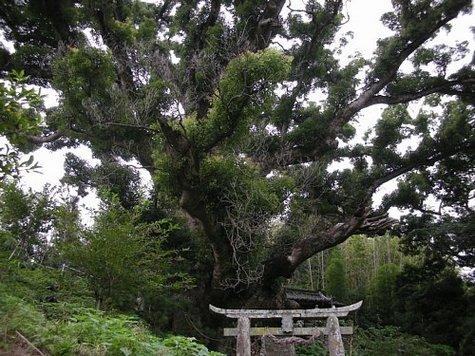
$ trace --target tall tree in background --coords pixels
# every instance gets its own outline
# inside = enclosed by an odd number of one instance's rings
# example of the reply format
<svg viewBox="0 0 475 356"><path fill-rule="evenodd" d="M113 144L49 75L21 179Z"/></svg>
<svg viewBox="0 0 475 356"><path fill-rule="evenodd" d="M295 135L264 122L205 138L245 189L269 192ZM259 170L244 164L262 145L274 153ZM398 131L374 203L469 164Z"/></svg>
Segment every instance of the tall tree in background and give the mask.
<svg viewBox="0 0 475 356"><path fill-rule="evenodd" d="M408 235L414 241L431 242L432 226L443 223L454 209L464 221L472 217L474 140L474 73L472 64L453 72L451 62L469 56L466 41L449 46L430 43L441 30L449 30L452 19L471 10L470 0L393 0L394 11L384 14L381 21L391 30L393 35L379 40L373 57L357 55L344 65L337 58L338 44L349 41L338 33L345 19L342 0L306 1L304 9L284 8L285 0L163 1L153 4L125 0L1 1L0 22L7 39L13 41L15 52L0 49L1 71L24 68L32 83L52 87L60 93L59 105L46 112L43 135L28 135L29 142L54 148L86 144L105 165L135 159L154 176L153 204L160 209L185 215L198 240L207 247L212 261L204 284L211 300L222 303L225 294L229 304L283 304L280 280L291 277L298 266L315 254L338 244L357 233L382 233L393 225L386 212L393 206L409 206ZM355 118L366 108L379 104L387 106L364 144L353 144ZM371 209L373 195L380 186L399 177L405 177L398 189L375 211ZM87 176L91 173L79 160L69 159L70 169L77 181L87 185L104 180ZM353 164L349 169L329 173L327 166L346 157ZM409 115L408 104L425 98L426 105L414 116ZM442 203L438 212L430 211L425 201L433 195ZM400 144L410 139L417 145L401 154ZM284 38L290 43L284 51L272 43ZM466 244L458 244L460 256L471 255ZM323 92L323 101L313 102L310 95ZM418 211L431 216L424 220L412 217ZM399 69L404 62L412 64L412 71ZM276 231L276 217L284 223ZM450 234L442 234L441 239L451 238Z"/></svg>
<svg viewBox="0 0 475 356"><path fill-rule="evenodd" d="M48 247L48 236L52 229L53 223L53 214L58 204L52 201L53 192L49 187L45 187L44 191L40 193L24 192L16 185L10 183L2 186L0 193L0 249L3 251L8 251L8 260L13 258L24 261L42 261L45 257Z"/></svg>
<svg viewBox="0 0 475 356"><path fill-rule="evenodd" d="M380 266L377 271L371 282L370 289L370 297L371 309L377 317L382 323L389 324L393 321L395 293L396 291L396 281L399 271L398 267L395 264L387 263Z"/></svg>
<svg viewBox="0 0 475 356"><path fill-rule="evenodd" d="M473 290L467 293L463 281L457 273L450 269L441 270L441 266L414 266L406 265L402 272L397 278L397 283L393 285L395 300L396 322L409 332L424 336L428 340L446 344L466 350L463 354L469 355L474 347L473 332L473 319L470 313L473 308Z"/></svg>
<svg viewBox="0 0 475 356"><path fill-rule="evenodd" d="M330 256L329 262L327 267L325 271L325 277L328 282L327 283L326 291L336 300L340 302L346 302L348 295L348 290L346 274L345 261L342 254L341 249L335 248Z"/></svg>

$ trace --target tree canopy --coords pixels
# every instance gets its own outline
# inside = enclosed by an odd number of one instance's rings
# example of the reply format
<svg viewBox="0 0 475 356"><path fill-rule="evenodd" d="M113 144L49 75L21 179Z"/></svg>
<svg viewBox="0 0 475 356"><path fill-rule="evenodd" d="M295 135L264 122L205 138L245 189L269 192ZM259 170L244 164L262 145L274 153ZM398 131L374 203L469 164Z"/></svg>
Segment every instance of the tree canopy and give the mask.
<svg viewBox="0 0 475 356"><path fill-rule="evenodd" d="M256 287L277 301L279 281L289 277L307 259L359 233L380 234L394 227L395 221L386 214L391 207L408 209L398 229L415 245L440 246L463 266L473 262L473 215L475 122L474 111L475 85L473 63L453 69L453 62L470 56L467 41L435 46L431 41L442 31L449 31L453 20L472 9L470 0L392 0L393 10L380 18L393 34L379 40L372 56L357 54L347 63L340 60L337 50L352 38L338 32L346 20L342 0L306 1L303 9L295 9L280 0L238 0L182 1L166 0L155 3L125 0L4 1L0 10L0 24L15 50L0 49L1 74L23 69L31 84L51 87L59 92L59 105L45 111L40 133L32 134L13 126L7 135L23 136L30 144L21 146L25 151L46 143L50 149L86 144L103 165L95 169L73 156L68 156L65 180L81 187L106 187L116 193L125 210L137 205L137 174L126 162L134 159L152 174L154 186L149 198L157 213L148 216L152 220L181 214L209 257L208 288L219 295L225 291L238 292L240 302L248 303ZM386 107L362 143L355 143L355 123L360 113L375 104ZM400 178L397 190L385 197L379 208L373 208L374 194L384 183ZM349 161L348 169L333 171L328 166L343 159ZM409 108L412 102L424 103L414 115ZM441 208L433 209L427 201L436 199ZM413 143L412 149L402 149L407 142ZM409 64L410 70L401 70L402 64Z"/></svg>
<svg viewBox="0 0 475 356"><path fill-rule="evenodd" d="M8 139L15 147L7 144L0 148L0 186L7 177L17 177L21 169L34 169L39 167L34 161L32 155L27 161L22 161L16 146L28 144L28 139L39 132L39 126L41 122L40 111L43 105L40 94L33 89L27 87L26 83L28 79L23 71L12 70L0 84L0 134Z"/></svg>

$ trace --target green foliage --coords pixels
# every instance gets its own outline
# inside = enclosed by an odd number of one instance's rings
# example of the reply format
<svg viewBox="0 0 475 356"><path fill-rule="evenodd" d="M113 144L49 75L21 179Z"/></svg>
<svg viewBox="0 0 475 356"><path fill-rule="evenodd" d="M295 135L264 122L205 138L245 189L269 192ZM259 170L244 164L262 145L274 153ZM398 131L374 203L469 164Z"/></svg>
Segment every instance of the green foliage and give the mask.
<svg viewBox="0 0 475 356"><path fill-rule="evenodd" d="M25 141L25 135L37 132L41 119L39 112L43 105L41 95L37 90L27 87L27 82L28 78L23 71L12 71L7 78L7 82L0 82L0 134L5 135L9 138L12 143L20 143Z"/></svg>
<svg viewBox="0 0 475 356"><path fill-rule="evenodd" d="M400 266L405 263L410 262L413 258L402 254L400 250L401 245L400 238L391 236L390 235L370 237L363 235L354 235L342 244L330 250L323 251L309 260L311 271L307 265L303 265L292 279L292 286L308 288L311 287L310 279L314 279L314 284L313 289L321 290L325 290L328 283L328 278L325 272L328 268L331 261L332 254L334 249L340 249L344 262L348 295L348 300L353 301L367 299L370 293L371 285L379 269L388 264ZM365 314L368 307L368 314L371 314L371 309L365 301L362 309Z"/></svg>
<svg viewBox="0 0 475 356"><path fill-rule="evenodd" d="M429 215L424 215L417 217L407 217L405 221L410 232L403 238L403 249L406 254L411 255L423 254L428 261L433 264L445 265L450 257L450 264L455 264L459 266L472 266L475 259L473 251L474 223L473 214L469 214L457 217L446 216L436 219Z"/></svg>
<svg viewBox="0 0 475 356"><path fill-rule="evenodd" d="M450 346L429 343L423 338L401 332L398 328L390 326L385 327L371 327L367 329L357 328L355 334L351 339L345 340L345 348L347 352L357 356L369 355L373 356L386 355L390 356L401 355L449 356L457 354ZM319 341L311 345L297 347L297 355L302 356L313 356L328 355L328 351Z"/></svg>
<svg viewBox="0 0 475 356"><path fill-rule="evenodd" d="M388 147L393 147L404 138L404 129L403 125L411 122L411 118L407 110L406 105L398 105L396 106L391 106L384 110L381 118L376 125L375 130L376 137L373 139L373 143L378 149Z"/></svg>
<svg viewBox="0 0 475 356"><path fill-rule="evenodd" d="M97 189L99 197L106 199L111 193L117 196L122 206L128 209L130 209L139 204L143 194L143 190L141 186L140 176L137 172L129 167L120 164L112 160L105 161L97 167L92 167L85 161L71 153L67 153L65 160L65 176L61 179L62 183L78 186L78 196L86 196L88 193L88 188L93 187Z"/></svg>
<svg viewBox="0 0 475 356"><path fill-rule="evenodd" d="M211 352L203 345L196 343L193 338L189 338L181 336L172 336L165 339L163 339L162 343L167 349L168 354L172 356L183 356L187 355L202 356L216 356L223 355L219 353L211 351Z"/></svg>
<svg viewBox="0 0 475 356"><path fill-rule="evenodd" d="M468 310L473 307L473 303L465 289L463 281L452 268L441 269L445 267L438 264L432 266L425 264L418 265L406 265L402 272L398 277L396 285L396 315L397 323L406 331L420 335L433 342L443 343L458 348L462 339L470 333L470 329L464 329L464 323L469 321Z"/></svg>
<svg viewBox="0 0 475 356"><path fill-rule="evenodd" d="M234 142L248 132L250 124L257 119L257 115L264 110L269 109L275 101L276 97L273 91L277 83L285 79L290 67L290 59L278 51L271 49L255 53L248 52L233 60L229 63L219 83L216 95L207 118L204 122L198 122L193 118L187 119L185 128L199 151L206 151L218 142L231 136Z"/></svg>
<svg viewBox="0 0 475 356"><path fill-rule="evenodd" d="M453 265L452 259L428 258L432 256L423 252L418 255L404 255L399 249L405 245L405 241L396 237L385 236L371 238L361 235L352 237L341 245L311 259L311 270L304 264L291 285L301 287L303 282L308 289L309 272L313 272L313 288L328 291L334 288L338 290L345 286L349 302L363 300L363 306L355 317L359 325L363 326L365 331L354 340L359 344L362 339L361 353L370 352L374 354L398 354L397 349L410 354L430 354L430 349L415 349L418 341L423 345L430 343L448 345L462 354L469 354L473 347L473 325L472 311L475 306L473 298L473 283L462 279ZM404 351L403 341L406 336L402 332L423 337L427 342L407 334L409 351ZM389 326L381 331L370 328L382 325ZM339 269L335 268L335 249L336 253ZM394 331L392 325L396 326L402 331ZM332 277L328 273L329 269L333 270ZM434 354L441 351L435 348ZM338 285L333 285L336 280Z"/></svg>
<svg viewBox="0 0 475 356"><path fill-rule="evenodd" d="M354 338L353 355L407 355L446 356L455 355L454 350L448 346L443 345L431 344L422 338L415 336L403 333L395 327L387 327L383 328L370 328L366 330L358 329Z"/></svg>
<svg viewBox="0 0 475 356"><path fill-rule="evenodd" d="M379 267L371 282L369 294L370 304L370 308L372 316L378 319L385 324L389 324L393 321L394 307L394 303L396 295L396 282L399 272L398 266L388 263L389 264L384 264Z"/></svg>
<svg viewBox="0 0 475 356"><path fill-rule="evenodd" d="M225 156L224 157L215 155L210 157L204 161L200 176L200 181L208 181L207 188L203 193L207 197L209 208L218 214L223 205L219 200L222 195L240 195L231 197L232 201L238 201L246 194L248 204L250 204L249 209L261 214L266 214L276 212L281 208L279 196L276 194L278 189L274 189L277 184L264 179L259 179L258 172L255 168L244 161L236 161L233 157ZM235 179L238 175L241 179Z"/></svg>
<svg viewBox="0 0 475 356"><path fill-rule="evenodd" d="M45 268L37 264L30 264L16 260L8 260L5 258L0 266L2 273L0 280L0 293L7 294L19 298L26 302L34 304L40 304L44 306L44 312L51 315L62 314L61 307L53 302L66 302L80 306L90 307L94 306L94 300L93 295L88 288L86 280L82 278L79 278L70 272L61 272L61 270L50 268Z"/></svg>
<svg viewBox="0 0 475 356"><path fill-rule="evenodd" d="M182 254L190 254L182 245L186 237L177 223L170 219L163 218L159 220L153 217L150 223L147 216L152 213L148 204L138 205L132 210L124 208L115 197L104 193L108 200L95 218L95 225L88 229L80 225L78 212L74 205L54 201L60 197L49 190L42 193L24 192L12 183L0 192L2 204L0 210L0 256L6 263L2 272L15 296L20 296L37 302L66 300L88 306L99 305L106 309L117 309L133 311L152 323L157 329L168 322L168 317L179 305L183 306L183 298L177 295L192 285L193 281L186 273L190 267L184 260ZM46 313L59 312L50 304ZM42 264L48 266L47 275L42 268L33 268ZM69 272L66 279L61 270Z"/></svg>
<svg viewBox="0 0 475 356"><path fill-rule="evenodd" d="M298 356L325 356L328 354L328 350L322 342L317 341L310 345L300 346L296 346L296 352Z"/></svg>
<svg viewBox="0 0 475 356"><path fill-rule="evenodd" d="M10 84L1 85L0 134L5 133L20 150L30 150L25 138L39 142L59 137L49 148L86 144L102 164L94 168L69 155L64 183L77 185L80 196L95 187L106 204L90 229L79 225L76 202L41 209L45 194L35 197L13 193L1 221L2 255L28 263L43 263L52 268L73 268L83 275L104 308L160 312L171 299L168 294L187 288L189 280L183 270L191 270L199 279L196 288L216 299L231 304L246 303L263 277L268 286L293 273L300 258L337 244L353 233L387 227L383 215L392 207L408 209L401 223L405 251L424 259L428 270L452 260L460 266L473 266L474 116L473 65L467 65L454 72L453 63L462 58L468 62L467 44L435 45L430 40L460 14L468 13L472 6L470 0L443 0L393 1L393 10L381 18L393 34L379 41L373 58L367 59L356 53L344 65L337 58L351 34L338 37L346 16L344 1L307 1L304 9L290 9L287 18L282 18L283 1L165 1L159 2L90 0L34 1L3 0L0 25L14 52L0 46L1 76L16 68L24 68L26 75L15 71ZM398 267L405 263L392 239L357 240L309 261L300 283L328 290L338 299L367 298L382 319L392 319L392 310L383 300L393 297L393 283ZM357 117L365 108L382 103L387 106L363 143L353 145ZM418 303L416 295L430 296L434 289L460 295L460 284L454 277L448 283L411 281L406 295ZM58 106L41 114L45 118L38 129L40 103L25 82L46 85L60 92ZM359 219L373 204L372 195L381 184L403 176L397 190L384 198L377 214ZM122 162L136 160L154 176L155 187L149 196L139 190L139 175ZM3 176L13 173L19 165L17 153L9 151L0 165ZM413 117L409 104L426 97L423 108ZM319 243L301 248L294 243L312 236ZM283 52L270 48L283 37L287 40ZM433 198L441 203L437 212L427 206ZM177 223L186 221L193 231L178 230ZM344 169L334 169L333 163L350 162ZM410 60L413 71L399 68ZM32 139L29 134L37 134L44 139ZM110 192L119 196L110 202ZM239 283L223 283L235 278ZM403 306L401 315L411 309Z"/></svg>
<svg viewBox="0 0 475 356"><path fill-rule="evenodd" d="M24 260L37 259L44 255L46 247L46 235L50 230L53 217L53 213L56 205L51 198L53 193L47 186L42 193L24 192L19 187L12 183L4 186L0 190L0 242L2 251L9 251L12 257L18 257Z"/></svg>
<svg viewBox="0 0 475 356"><path fill-rule="evenodd" d="M149 303L160 295L172 291L178 291L188 286L191 281L184 273L172 266L176 253L165 251L161 246L165 238L179 227L170 220L163 220L148 224L139 222L140 206L131 211L121 206L116 197L112 197L108 202L104 203L101 210L96 216L94 226L90 230L83 233L75 240L65 241L60 248L66 263L84 273L95 295L96 300L103 307L112 306L118 308L129 308L136 303L137 298L141 298L143 303Z"/></svg>
<svg viewBox="0 0 475 356"><path fill-rule="evenodd" d="M326 292L340 302L346 302L348 295L347 283L346 274L346 267L344 259L341 251L339 248L335 248L332 252L325 272L327 283Z"/></svg>
<svg viewBox="0 0 475 356"><path fill-rule="evenodd" d="M38 266L32 267L17 260L2 259L0 266L0 331L5 336L0 343L0 348L9 350L14 341L16 330L24 335L37 347L53 355L147 355L151 354L170 355L220 355L209 351L205 346L198 344L191 338L174 336L162 338L153 335L137 317L123 314L109 313L93 308L94 301L84 279L66 271Z"/></svg>
<svg viewBox="0 0 475 356"><path fill-rule="evenodd" d="M64 93L67 100L66 104L72 108L78 108L87 105L87 100L93 98L98 105L108 105L107 100L111 99L108 90L114 83L115 74L112 59L107 53L101 50L92 48L82 49L70 48L65 55L57 60L54 65L55 81L55 87Z"/></svg>
<svg viewBox="0 0 475 356"><path fill-rule="evenodd" d="M219 353L211 352L204 346L196 343L193 339L184 337L172 337L161 339L151 334L137 318L125 315L112 315L90 308L78 307L73 304L61 304L61 308L67 311L67 315L63 315L61 319L48 319L32 304L26 302L19 298L0 293L0 319L2 323L2 332L6 335L12 335L16 331L22 332L35 346L47 351L52 355L66 355L70 354L83 355L147 355L151 354L168 355L194 355L198 356L215 355L220 355Z"/></svg>
<svg viewBox="0 0 475 356"><path fill-rule="evenodd" d="M475 302L475 288L472 284L466 295L468 304L467 311L467 316L463 324L464 332L460 342L460 353L463 355L472 355L475 351Z"/></svg>
<svg viewBox="0 0 475 356"><path fill-rule="evenodd" d="M351 300L358 300L365 296L368 288L370 279L373 273L371 261L376 250L380 252L376 245L376 240L370 241L366 236L360 235L356 235L347 240L342 246L347 268L346 270L348 281L348 288L350 292L350 296ZM373 246L370 242L374 242Z"/></svg>
<svg viewBox="0 0 475 356"><path fill-rule="evenodd" d="M9 40L15 39L15 52L7 57L7 63L15 69L22 68L31 76L31 81L37 84L46 86L51 73L50 68L52 56L59 41L70 44L73 40L79 40L83 38L83 34L78 29L74 28L77 23L78 7L75 6L75 1L67 0L56 3L39 3L35 1L27 1L20 3L9 0L4 0L3 6L6 16L2 16L1 25L5 32L5 37Z"/></svg>
<svg viewBox="0 0 475 356"><path fill-rule="evenodd" d="M444 203L450 204L461 214L466 215L467 211L460 206L467 204L469 195L468 191L473 188L473 183L469 178L472 173L471 165L473 158L469 155L461 153L455 155L451 154L431 171L423 170L410 174L406 182L402 182L399 190L385 197L385 206L392 205L424 211L422 204L428 193L433 194ZM439 148L443 155L466 140L473 135L474 129L471 123L473 116L473 108L461 102L449 101L443 105L444 114L438 115L432 111L422 110L415 119L408 118L405 125L393 127L394 143L398 143L409 135L417 132L423 138L417 152L432 152ZM377 140L387 140L383 137L392 137L390 133L387 133ZM381 159L384 160L390 158L390 153L385 159L383 149ZM439 130L433 135L435 127ZM427 123L430 117L432 124ZM388 165L393 163L387 162Z"/></svg>
<svg viewBox="0 0 475 356"><path fill-rule="evenodd" d="M41 95L37 90L27 87L27 82L28 78L23 71L17 71L13 70L7 77L5 81L0 82L0 135L7 137L10 143L14 145L25 145L27 141L27 136L35 134L39 131L39 126L42 121L40 114L43 104ZM0 148L0 183L1 185L7 176L17 176L20 169L26 169L33 170L38 168L39 166L33 162L33 156L26 160L21 159L18 151L6 144L4 148Z"/></svg>

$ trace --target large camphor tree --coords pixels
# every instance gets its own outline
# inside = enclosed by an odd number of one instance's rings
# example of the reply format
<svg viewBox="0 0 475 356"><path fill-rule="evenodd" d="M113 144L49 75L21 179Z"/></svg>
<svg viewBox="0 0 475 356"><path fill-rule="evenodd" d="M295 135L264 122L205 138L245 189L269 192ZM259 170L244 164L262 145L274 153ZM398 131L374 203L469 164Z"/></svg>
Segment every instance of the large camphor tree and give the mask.
<svg viewBox="0 0 475 356"><path fill-rule="evenodd" d="M381 18L393 35L379 40L373 56L356 54L344 64L338 59L339 47L352 40L338 32L347 19L344 0L306 1L304 7L278 0L159 1L152 3L124 0L0 1L0 24L6 39L12 41L15 51L0 48L0 67L4 76L13 69L24 70L32 84L53 87L59 94L59 105L46 111L41 131L26 136L21 148L27 150L45 144L51 149L86 144L103 163L104 176L122 172L115 182L124 188L116 190L125 206L134 206L137 178L126 163L134 159L153 176L154 187L150 202L170 213L182 214L199 244L206 247L212 262L203 283L209 300L218 305L285 305L281 285L304 261L358 233L381 234L395 225L386 212L393 206L409 209L399 228L415 244L438 244L464 264L473 263L473 212L475 127L474 118L475 80L473 65L453 67L452 62L471 55L464 38L453 45L436 45L431 41L442 31L449 31L453 20L471 10L471 0L393 0L393 10ZM360 112L376 104L386 107L364 138L355 141L355 123ZM67 158L67 173L82 182L82 190L98 181L88 176L96 171L72 155ZM398 189L385 197L378 208L373 209L374 194L382 184L399 179ZM331 170L328 166L345 159L347 169ZM424 103L414 115L409 108L412 102ZM4 134L8 137L21 134L13 128ZM437 209L426 203L428 199L440 205Z"/></svg>

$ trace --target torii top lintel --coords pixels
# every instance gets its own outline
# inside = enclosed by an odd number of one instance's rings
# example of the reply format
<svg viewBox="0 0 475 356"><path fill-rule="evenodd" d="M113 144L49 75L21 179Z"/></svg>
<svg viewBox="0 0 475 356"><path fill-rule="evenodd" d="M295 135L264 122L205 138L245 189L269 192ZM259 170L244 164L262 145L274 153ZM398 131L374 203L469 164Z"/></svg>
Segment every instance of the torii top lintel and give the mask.
<svg viewBox="0 0 475 356"><path fill-rule="evenodd" d="M225 315L230 318L238 318L242 317L262 319L265 318L280 318L284 317L303 318L317 318L334 316L339 317L347 316L349 312L357 310L361 307L362 301L348 306L325 308L301 309L284 309L280 310L264 309L225 309L216 307L210 304L209 306L210 310L216 313Z"/></svg>

